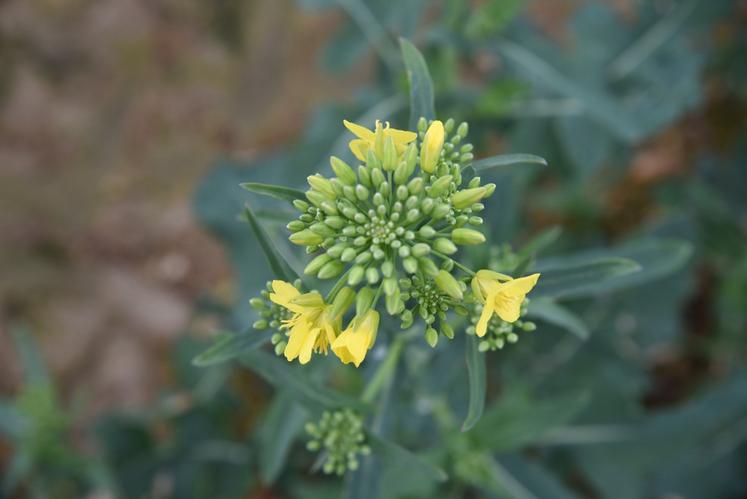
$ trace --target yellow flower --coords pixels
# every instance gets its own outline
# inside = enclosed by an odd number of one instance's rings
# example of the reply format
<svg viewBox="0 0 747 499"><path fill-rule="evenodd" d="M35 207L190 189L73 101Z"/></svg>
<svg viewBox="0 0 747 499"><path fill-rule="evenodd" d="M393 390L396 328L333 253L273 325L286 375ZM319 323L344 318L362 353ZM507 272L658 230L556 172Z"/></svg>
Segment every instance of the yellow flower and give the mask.
<svg viewBox="0 0 747 499"><path fill-rule="evenodd" d="M428 174L433 172L440 157L444 142L444 135L445 135L443 123L439 120L435 120L430 125L425 134L421 148L421 169Z"/></svg>
<svg viewBox="0 0 747 499"><path fill-rule="evenodd" d="M358 137L350 142L349 147L357 159L365 162L367 153L370 149L374 149L374 151L379 158L383 160L383 149L385 140L391 138L394 144L398 156L401 156L409 143L414 141L417 137L416 132L395 129L390 127L388 121L384 127L379 120L376 121L375 130L372 131L360 125L344 120L345 127Z"/></svg>
<svg viewBox="0 0 747 499"><path fill-rule="evenodd" d="M301 294L292 284L279 280L272 280L272 292L269 297L271 301L293 312L293 316L289 319L284 321L282 327L290 330L289 338L284 354L288 362L298 358L301 364L306 364L310 360L312 352L322 352L326 354L329 346L336 338L341 326L339 317L334 317L331 312L332 306L325 303L323 298L317 291Z"/></svg>
<svg viewBox="0 0 747 499"><path fill-rule="evenodd" d="M514 322L519 318L521 305L526 295L535 285L540 276L539 273L517 279L489 270L479 270L471 282L474 295L485 305L476 327L477 336L483 336L486 332L488 323L493 313L497 314L501 319L507 322Z"/></svg>
<svg viewBox="0 0 747 499"><path fill-rule="evenodd" d="M332 344L332 350L343 363L347 364L351 362L357 367L361 364L365 357L367 352L374 344L377 332L379 321L379 313L374 310L369 310L362 316L356 316L348 326L346 330L342 332Z"/></svg>

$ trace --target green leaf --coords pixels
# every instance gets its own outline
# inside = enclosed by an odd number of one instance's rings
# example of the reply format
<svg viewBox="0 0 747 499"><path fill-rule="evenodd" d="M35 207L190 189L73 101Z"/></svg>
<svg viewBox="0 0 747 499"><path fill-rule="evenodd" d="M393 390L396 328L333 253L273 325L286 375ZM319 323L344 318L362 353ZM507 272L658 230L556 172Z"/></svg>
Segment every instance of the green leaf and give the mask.
<svg viewBox="0 0 747 499"><path fill-rule="evenodd" d="M269 341L273 331L257 331L252 328L248 329L239 333L234 333L226 332L219 335L217 340L207 349L195 357L192 362L194 366L203 367L211 366L232 360L250 350L255 349Z"/></svg>
<svg viewBox="0 0 747 499"><path fill-rule="evenodd" d="M633 142L641 137L642 131L639 125L628 112L615 101L596 89L567 77L543 59L518 44L507 41L503 41L497 44L496 48L506 59L508 63L513 65L538 84L551 91L556 92L566 97L577 99L583 104L585 113L596 122L604 126L625 142Z"/></svg>
<svg viewBox="0 0 747 499"><path fill-rule="evenodd" d="M547 166L547 161L542 157L530 154L502 154L478 160L472 163L472 166L477 173L490 169L521 164L537 164Z"/></svg>
<svg viewBox="0 0 747 499"><path fill-rule="evenodd" d="M260 476L265 484L273 484L282 470L287 460L289 452L294 440L309 416L309 412L295 402L292 397L285 393L280 393L274 400L259 430L259 458Z"/></svg>
<svg viewBox="0 0 747 499"><path fill-rule="evenodd" d="M533 238L526 244L522 247L518 253L520 255L529 255L539 253L546 249L558 240L562 233L562 228L559 226L553 226L541 232Z"/></svg>
<svg viewBox="0 0 747 499"><path fill-rule="evenodd" d="M447 480L447 475L443 470L410 451L393 442L369 433L367 439L373 453L381 463L381 469L379 479L380 486L379 497L384 498L420 496L426 494L433 485Z"/></svg>
<svg viewBox="0 0 747 499"><path fill-rule="evenodd" d="M241 187L251 192L268 196L284 201L292 202L297 199L305 199L305 194L303 191L282 186L252 182L245 182L240 184Z"/></svg>
<svg viewBox="0 0 747 499"><path fill-rule="evenodd" d="M493 451L506 451L534 443L544 434L550 430L568 424L586 405L589 398L585 392L548 397L530 397L528 393L520 388L513 388L504 394L485 414L469 435L477 447Z"/></svg>
<svg viewBox="0 0 747 499"><path fill-rule="evenodd" d="M298 278L298 276L275 248L271 240L262 227L248 204L245 204L245 216L252 229L271 268L276 277L288 281L292 281Z"/></svg>
<svg viewBox="0 0 747 499"><path fill-rule="evenodd" d="M585 340L589 338L590 332L583 321L575 314L566 308L547 298L539 298L529 301L528 316L531 318L537 318L567 330L581 339Z"/></svg>
<svg viewBox="0 0 747 499"><path fill-rule="evenodd" d="M422 55L414 45L404 38L400 38L400 46L405 66L409 86L410 104L410 130L417 130L417 123L420 117L428 119L435 119L436 116L435 111L433 83L426 62Z"/></svg>
<svg viewBox="0 0 747 499"><path fill-rule="evenodd" d="M620 277L640 271L642 267L636 262L626 258L613 258L609 257L580 263L573 262L569 264L557 263L549 265L538 264L533 270L542 274L530 297L540 297L565 298L586 296L608 291L614 289L614 281Z"/></svg>
<svg viewBox="0 0 747 499"><path fill-rule="evenodd" d="M261 350L249 350L238 358L241 364L257 373L269 383L281 389L286 390L295 397L297 401L312 409L336 409L342 407L349 407L361 410L367 410L368 406L360 401L318 384L310 379L308 370L302 366L292 365L283 358L278 358Z"/></svg>
<svg viewBox="0 0 747 499"><path fill-rule="evenodd" d="M12 333L24 373L24 380L26 384L37 383L48 383L49 379L44 362L37 347L36 346L32 336L26 328L22 326L12 326Z"/></svg>
<svg viewBox="0 0 747 499"><path fill-rule="evenodd" d="M468 431L478 422L484 410L486 390L486 378L485 357L483 353L479 352L478 347L479 341L474 335L467 338L466 353L466 360L468 372L469 386L469 397L468 412L465 420L462 426L462 431Z"/></svg>

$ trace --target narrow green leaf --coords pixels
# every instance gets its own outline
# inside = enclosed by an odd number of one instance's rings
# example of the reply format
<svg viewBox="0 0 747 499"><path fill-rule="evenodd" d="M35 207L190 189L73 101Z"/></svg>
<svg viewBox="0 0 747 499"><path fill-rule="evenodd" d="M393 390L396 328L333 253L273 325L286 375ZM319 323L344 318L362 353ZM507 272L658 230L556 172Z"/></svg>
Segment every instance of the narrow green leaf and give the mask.
<svg viewBox="0 0 747 499"><path fill-rule="evenodd" d="M257 331L250 327L249 329L238 333L232 333L228 332L220 334L215 342L207 349L195 357L192 362L195 366L202 367L210 366L226 362L236 358L249 350L255 349L269 341L273 331Z"/></svg>
<svg viewBox="0 0 747 499"><path fill-rule="evenodd" d="M318 384L309 379L309 372L302 367L291 364L283 358L278 358L261 350L255 349L243 353L238 359L241 364L257 373L268 382L293 394L297 401L312 409L334 409L342 407L349 407L361 410L367 410L368 406L360 401Z"/></svg>
<svg viewBox="0 0 747 499"><path fill-rule="evenodd" d="M293 442L309 416L309 412L295 402L292 396L282 392L274 400L259 429L259 442L260 446L259 459L260 476L265 484L273 484L285 465Z"/></svg>
<svg viewBox="0 0 747 499"><path fill-rule="evenodd" d="M542 157L530 154L502 154L478 160L472 163L472 166L477 173L490 169L521 164L537 164L547 166L547 161Z"/></svg>
<svg viewBox="0 0 747 499"><path fill-rule="evenodd" d="M517 69L548 90L558 93L565 97L577 99L583 104L585 113L590 117L627 142L632 142L638 139L643 132L638 124L629 113L616 102L598 90L571 79L563 74L543 59L518 44L507 41L503 41L497 44L496 48L506 59L508 63L514 65Z"/></svg>
<svg viewBox="0 0 747 499"><path fill-rule="evenodd" d="M444 482L448 477L445 471L412 452L391 441L369 433L366 438L374 454L382 463L382 475L380 480L382 484L396 485L400 494L384 496L387 497L400 497L406 494L402 489L407 483L416 483L420 488L430 482ZM390 488L388 492L393 492Z"/></svg>
<svg viewBox="0 0 747 499"><path fill-rule="evenodd" d="M537 318L567 330L581 339L585 340L589 338L590 332L583 321L575 314L566 308L560 305L548 298L538 298L530 301L528 309L528 316L531 318Z"/></svg>
<svg viewBox="0 0 747 499"><path fill-rule="evenodd" d="M539 233L520 249L519 254L522 255L529 255L541 252L557 241L562 233L562 228L559 226L553 226Z"/></svg>
<svg viewBox="0 0 747 499"><path fill-rule="evenodd" d="M640 271L641 267L637 262L626 258L612 258L598 258L598 259L580 263L542 265L541 261L533 270L542 274L530 297L550 297L554 298L563 297L575 297L586 296L608 291L614 289L614 281L621 277Z"/></svg>
<svg viewBox="0 0 747 499"><path fill-rule="evenodd" d="M410 105L410 130L416 130L418 120L421 116L427 119L434 119L436 115L435 111L433 83L426 62L422 55L414 45L404 38L400 38L400 46L406 70L407 77L409 85Z"/></svg>
<svg viewBox="0 0 747 499"><path fill-rule="evenodd" d="M261 247L269 265L276 277L288 281L292 281L298 278L298 276L275 248L271 240L262 227L248 204L245 204L245 216Z"/></svg>
<svg viewBox="0 0 747 499"><path fill-rule="evenodd" d="M303 191L282 186L252 182L247 182L239 184L241 187L251 192L268 196L284 201L292 202L297 199L305 199L305 194Z"/></svg>
<svg viewBox="0 0 747 499"><path fill-rule="evenodd" d="M534 443L549 430L568 424L585 407L589 399L587 393L578 393L558 395L550 397L532 397L521 388L513 388L503 394L496 404L489 408L469 436L476 446L493 451L506 451Z"/></svg>
<svg viewBox="0 0 747 499"><path fill-rule="evenodd" d="M479 352L478 348L479 340L474 336L467 337L466 354L466 360L468 372L469 386L469 399L468 412L465 420L462 426L462 431L468 431L475 425L482 415L484 409L486 392L486 378L485 357L483 353Z"/></svg>

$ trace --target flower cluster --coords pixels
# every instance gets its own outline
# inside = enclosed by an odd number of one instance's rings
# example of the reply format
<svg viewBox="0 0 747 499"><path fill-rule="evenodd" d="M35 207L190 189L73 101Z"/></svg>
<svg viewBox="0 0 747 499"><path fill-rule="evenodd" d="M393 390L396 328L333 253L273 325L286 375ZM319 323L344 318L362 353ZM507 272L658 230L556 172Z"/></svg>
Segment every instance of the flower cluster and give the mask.
<svg viewBox="0 0 747 499"><path fill-rule="evenodd" d="M354 471L359 467L358 455L370 455L370 448L365 442L365 434L361 417L348 408L340 411L331 412L325 411L318 423L307 423L305 428L311 438L307 444L307 450L321 452L321 466L324 473L342 475L348 470Z"/></svg>
<svg viewBox="0 0 747 499"><path fill-rule="evenodd" d="M296 199L293 204L301 214L287 225L290 241L315 255L303 271L322 280L338 279L326 298L316 291L301 293L297 285L273 280L263 300L253 302L262 317L256 325L281 330L272 341L289 361L309 362L313 352L327 353L330 348L341 361L359 366L374 343L379 325L378 299L383 298L385 311L400 319L402 328L409 328L419 316L423 322L426 342L435 347L440 336L455 337L448 315L450 310L467 317L470 304L482 307L474 328L479 337L496 328L488 325L493 312L505 323L518 321L524 299L536 282L539 274L517 279L490 271L473 272L455 258L461 247L485 243L486 238L480 229L484 219L477 215L485 209L482 201L494 194L495 184L482 184L479 176L467 180L462 173L472 160L472 145L464 142L469 129L466 123L419 120L418 132L394 129L377 121L373 131L345 120L344 125L357 137L349 143L352 153L360 163L355 168L335 156L331 158L332 178L318 174L308 177L309 190L305 194L306 200ZM344 329L341 324L354 301L355 313Z"/></svg>

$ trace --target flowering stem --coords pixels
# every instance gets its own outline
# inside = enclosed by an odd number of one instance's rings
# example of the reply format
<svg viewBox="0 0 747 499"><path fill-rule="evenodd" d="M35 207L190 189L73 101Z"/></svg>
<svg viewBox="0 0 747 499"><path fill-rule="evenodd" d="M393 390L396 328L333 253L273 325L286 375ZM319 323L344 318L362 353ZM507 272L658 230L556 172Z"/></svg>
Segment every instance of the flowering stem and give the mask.
<svg viewBox="0 0 747 499"><path fill-rule="evenodd" d="M393 375L396 369L397 364L404 345L404 337L398 336L393 342L385 358L378 367L377 370L366 387L361 397L362 402L367 403L372 403L380 391L387 383Z"/></svg>
<svg viewBox="0 0 747 499"><path fill-rule="evenodd" d="M459 268L473 277L476 273L472 270L446 255L434 250L431 250L431 253L445 260L451 260L455 266Z"/></svg>
<svg viewBox="0 0 747 499"><path fill-rule="evenodd" d="M340 277L334 286L327 295L325 299L325 303L330 303L334 299L336 295L344 286L347 281L347 276L353 267L351 267Z"/></svg>

